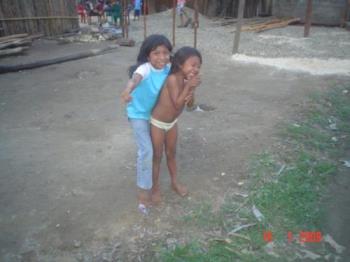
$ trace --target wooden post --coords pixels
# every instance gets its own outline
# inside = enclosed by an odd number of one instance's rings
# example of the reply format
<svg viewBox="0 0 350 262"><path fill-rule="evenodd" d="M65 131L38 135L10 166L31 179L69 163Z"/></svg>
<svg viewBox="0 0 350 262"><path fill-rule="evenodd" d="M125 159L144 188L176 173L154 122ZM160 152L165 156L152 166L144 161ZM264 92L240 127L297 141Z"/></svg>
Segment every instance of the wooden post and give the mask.
<svg viewBox="0 0 350 262"><path fill-rule="evenodd" d="M147 0L143 0L143 9L144 25L144 39L146 39L147 35L147 28L146 17L146 13L147 9L146 11Z"/></svg>
<svg viewBox="0 0 350 262"><path fill-rule="evenodd" d="M350 0L347 0L345 4L344 13L343 20L341 22L341 27L346 27L346 24L348 17L349 12Z"/></svg>
<svg viewBox="0 0 350 262"><path fill-rule="evenodd" d="M172 37L173 47L175 47L175 37L176 21L176 10L177 0L173 0L173 18L172 33Z"/></svg>
<svg viewBox="0 0 350 262"><path fill-rule="evenodd" d="M304 32L304 37L308 37L309 35L311 23L312 9L312 0L308 0L307 2L307 6L305 19Z"/></svg>
<svg viewBox="0 0 350 262"><path fill-rule="evenodd" d="M49 0L48 5L48 10L49 8L48 12L48 16L50 17L53 16L52 7L52 0ZM53 31L52 28L53 23L50 21L52 20L48 21L49 29L51 33Z"/></svg>
<svg viewBox="0 0 350 262"><path fill-rule="evenodd" d="M234 40L233 54L235 54L238 52L240 37L241 29L243 21L244 11L245 4L245 0L239 0L238 15L238 20L237 22L235 35Z"/></svg>
<svg viewBox="0 0 350 262"><path fill-rule="evenodd" d="M204 5L202 11L203 13L201 14L208 15L208 0L204 0Z"/></svg>
<svg viewBox="0 0 350 262"><path fill-rule="evenodd" d="M195 0L194 5L195 12L194 17L194 48L197 48L197 31L199 23L198 20L198 0Z"/></svg>

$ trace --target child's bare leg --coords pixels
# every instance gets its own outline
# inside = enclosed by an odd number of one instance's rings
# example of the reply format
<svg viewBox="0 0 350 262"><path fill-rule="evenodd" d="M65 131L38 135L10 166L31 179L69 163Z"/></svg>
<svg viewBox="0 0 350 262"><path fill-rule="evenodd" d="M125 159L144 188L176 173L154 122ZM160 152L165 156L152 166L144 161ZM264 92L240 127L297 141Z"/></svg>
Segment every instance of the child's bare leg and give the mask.
<svg viewBox="0 0 350 262"><path fill-rule="evenodd" d="M158 204L161 202L160 183L159 176L160 178L160 165L162 157L165 137L164 131L152 125L151 126L151 134L153 149L153 157L152 178L153 185L152 186L151 197L153 204Z"/></svg>
<svg viewBox="0 0 350 262"><path fill-rule="evenodd" d="M177 123L175 126L166 133L165 140L165 147L167 160L167 164L171 179L171 186L173 190L181 196L183 197L187 195L188 191L186 187L180 183L179 182L177 178L176 158L176 154L177 132Z"/></svg>

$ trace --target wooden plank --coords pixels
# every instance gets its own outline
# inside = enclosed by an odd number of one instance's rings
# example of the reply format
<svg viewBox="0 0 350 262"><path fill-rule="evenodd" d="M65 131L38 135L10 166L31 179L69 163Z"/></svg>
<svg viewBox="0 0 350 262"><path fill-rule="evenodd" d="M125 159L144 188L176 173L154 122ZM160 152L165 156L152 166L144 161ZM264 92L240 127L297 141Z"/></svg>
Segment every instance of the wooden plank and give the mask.
<svg viewBox="0 0 350 262"><path fill-rule="evenodd" d="M300 20L300 18L292 18L288 19L282 19L274 20L273 23L271 22L257 24L247 25L242 27L241 31L247 31L260 32L276 28L279 28L288 26L290 24L301 21Z"/></svg>
<svg viewBox="0 0 350 262"><path fill-rule="evenodd" d="M10 38L7 40L0 41L0 44L4 44L12 42L18 40L28 40L33 41L31 40L37 39L43 36L43 34L35 34L31 35L25 34L28 36L24 37L14 38L15 37ZM21 35L23 34L18 34ZM5 36L4 38L6 38Z"/></svg>
<svg viewBox="0 0 350 262"><path fill-rule="evenodd" d="M27 39L18 39L14 40L10 42L0 44L0 49L12 48L17 47L23 46L27 46L32 44L32 41Z"/></svg>
<svg viewBox="0 0 350 262"><path fill-rule="evenodd" d="M20 47L12 48L1 50L0 51L0 57L2 57L12 55L16 55L21 53L29 49L30 48L26 46L24 47Z"/></svg>
<svg viewBox="0 0 350 262"><path fill-rule="evenodd" d="M258 33L261 32L272 29L285 27L292 23L300 21L300 18L294 18L296 19L286 20L288 21L283 21L279 23L272 24L265 26L265 27L255 31L256 32Z"/></svg>
<svg viewBox="0 0 350 262"><path fill-rule="evenodd" d="M7 36L1 37L0 38L0 42L11 40L11 39L22 38L29 36L29 34L25 33L21 34L15 34Z"/></svg>
<svg viewBox="0 0 350 262"><path fill-rule="evenodd" d="M115 49L119 46L115 45L113 46L109 46L105 48L101 49L94 49L87 51L82 52L75 54L65 56L46 60L43 60L31 63L26 64L8 65L0 65L0 74L2 73L15 72L22 70L34 69L35 68L46 66L54 64L57 64L80 59L99 55L104 54L104 53Z"/></svg>

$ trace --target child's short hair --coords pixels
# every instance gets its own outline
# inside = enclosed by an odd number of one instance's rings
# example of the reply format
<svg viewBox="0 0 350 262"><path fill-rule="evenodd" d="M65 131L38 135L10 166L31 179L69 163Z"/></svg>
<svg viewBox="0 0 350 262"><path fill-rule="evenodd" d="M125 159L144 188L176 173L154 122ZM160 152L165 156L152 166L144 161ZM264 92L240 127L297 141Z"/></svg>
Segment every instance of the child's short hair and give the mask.
<svg viewBox="0 0 350 262"><path fill-rule="evenodd" d="M140 48L139 55L138 53L137 60L137 64L130 67L129 70L129 77L131 78L134 72L137 68L140 65L144 63L148 62L148 58L151 52L159 46L164 45L169 51L170 53L172 50L172 46L169 40L163 35L158 34L155 34L148 36L143 42Z"/></svg>
<svg viewBox="0 0 350 262"><path fill-rule="evenodd" d="M175 54L172 59L172 65L169 74L177 73L180 69L180 66L184 64L187 59L193 56L197 56L200 60L200 63L202 63L202 57L200 52L195 48L187 46L183 46L185 47L180 48Z"/></svg>

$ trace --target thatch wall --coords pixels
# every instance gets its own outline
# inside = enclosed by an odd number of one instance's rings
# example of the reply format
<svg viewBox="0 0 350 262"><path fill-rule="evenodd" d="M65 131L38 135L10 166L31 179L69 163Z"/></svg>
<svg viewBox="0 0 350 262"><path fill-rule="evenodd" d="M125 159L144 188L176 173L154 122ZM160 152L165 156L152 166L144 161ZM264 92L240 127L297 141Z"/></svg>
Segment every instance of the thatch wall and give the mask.
<svg viewBox="0 0 350 262"><path fill-rule="evenodd" d="M59 35L73 30L79 28L79 21L75 8L76 0L0 0L0 36L21 33L30 33L28 34L42 33L45 35Z"/></svg>

